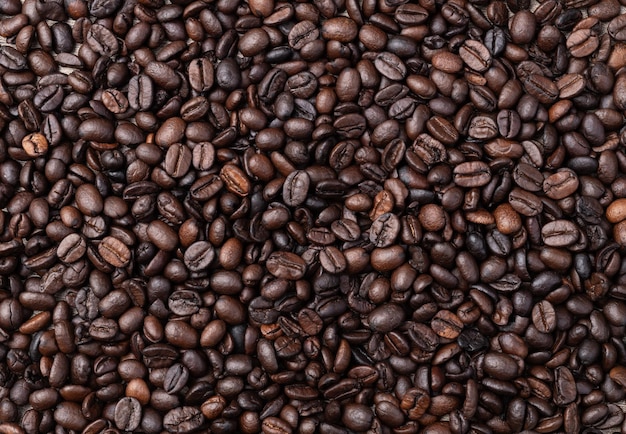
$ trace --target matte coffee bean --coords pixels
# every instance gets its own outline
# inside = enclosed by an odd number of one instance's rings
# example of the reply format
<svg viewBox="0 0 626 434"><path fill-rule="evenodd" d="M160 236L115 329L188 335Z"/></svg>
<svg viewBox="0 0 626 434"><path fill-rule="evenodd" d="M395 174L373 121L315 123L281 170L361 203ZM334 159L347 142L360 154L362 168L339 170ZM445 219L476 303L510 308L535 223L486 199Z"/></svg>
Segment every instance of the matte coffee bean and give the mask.
<svg viewBox="0 0 626 434"><path fill-rule="evenodd" d="M612 19L608 24L607 31L612 38L619 41L623 41L626 40L626 34L624 30L626 27L626 19L623 14L621 14Z"/></svg>

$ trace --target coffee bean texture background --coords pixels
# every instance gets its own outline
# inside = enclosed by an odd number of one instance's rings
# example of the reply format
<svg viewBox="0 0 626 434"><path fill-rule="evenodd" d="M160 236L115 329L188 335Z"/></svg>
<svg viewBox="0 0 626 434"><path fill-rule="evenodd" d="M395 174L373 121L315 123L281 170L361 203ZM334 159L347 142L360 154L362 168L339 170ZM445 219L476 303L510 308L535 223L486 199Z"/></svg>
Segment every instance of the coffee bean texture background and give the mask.
<svg viewBox="0 0 626 434"><path fill-rule="evenodd" d="M446 0L322 0L291 2L268 0L4 0L0 6L0 433L413 433L626 433L626 5L617 0Z"/></svg>

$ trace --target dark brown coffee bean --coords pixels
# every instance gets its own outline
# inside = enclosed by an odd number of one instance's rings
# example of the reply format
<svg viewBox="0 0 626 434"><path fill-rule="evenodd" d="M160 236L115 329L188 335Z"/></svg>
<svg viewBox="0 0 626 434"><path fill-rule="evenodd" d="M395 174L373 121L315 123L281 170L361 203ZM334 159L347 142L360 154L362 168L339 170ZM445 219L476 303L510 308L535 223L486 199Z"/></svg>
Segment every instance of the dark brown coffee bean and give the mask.
<svg viewBox="0 0 626 434"><path fill-rule="evenodd" d="M376 309L369 314L368 319L369 326L372 330L385 333L393 330L401 324L405 316L404 310L399 305L387 304Z"/></svg>
<svg viewBox="0 0 626 434"><path fill-rule="evenodd" d="M220 176L227 190L231 191L233 193L243 197L248 195L250 191L250 182L244 172L237 166L230 164L225 164L220 172Z"/></svg>
<svg viewBox="0 0 626 434"><path fill-rule="evenodd" d="M509 22L509 28L513 42L517 44L526 44L532 41L535 35L537 22L536 18L529 10L520 10L513 15Z"/></svg>
<svg viewBox="0 0 626 434"><path fill-rule="evenodd" d="M320 32L317 26L311 21L303 20L296 24L291 30L288 36L289 44L293 49L299 50L303 48L306 44L311 42L315 40L320 36Z"/></svg>
<svg viewBox="0 0 626 434"><path fill-rule="evenodd" d="M392 53L386 52L382 52L374 59L374 64L377 70L383 75L391 80L402 80L406 76L407 72L406 66L399 57Z"/></svg>
<svg viewBox="0 0 626 434"><path fill-rule="evenodd" d="M295 254L288 252L276 252L271 254L267 261L266 265L269 272L273 274L275 277L290 280L297 280L303 277L306 270L306 264L303 259Z"/></svg>
<svg viewBox="0 0 626 434"><path fill-rule="evenodd" d="M283 185L283 197L287 205L292 206L297 206L303 203L306 199L308 191L310 187L310 177L305 171L294 171L288 175Z"/></svg>
<svg viewBox="0 0 626 434"><path fill-rule="evenodd" d="M518 364L511 356L503 353L492 353L494 352L485 354L484 361L484 369L486 373L499 380L513 380L519 375L520 371Z"/></svg>
<svg viewBox="0 0 626 434"><path fill-rule="evenodd" d="M461 58L469 68L477 72L484 72L491 66L492 58L487 48L481 42L473 40L466 40L459 50L459 54Z"/></svg>
<svg viewBox="0 0 626 434"><path fill-rule="evenodd" d="M110 30L103 26L98 24L93 24L87 32L86 41L92 49L101 55L109 57L116 55L119 50L119 44L115 36Z"/></svg>
<svg viewBox="0 0 626 434"><path fill-rule="evenodd" d="M142 414L142 410L141 405L137 399L128 397L120 399L115 407L115 423L118 428L127 431L131 431L137 429L140 425Z"/></svg>
<svg viewBox="0 0 626 434"><path fill-rule="evenodd" d="M124 94L120 91L116 89L108 89L102 93L102 102L107 109L114 114L118 114L123 113L128 110L129 106L128 100Z"/></svg>
<svg viewBox="0 0 626 434"><path fill-rule="evenodd" d="M169 147L166 153L164 167L166 172L171 176L175 178L183 177L188 171L191 165L192 159L192 151L187 146L177 143Z"/></svg>
<svg viewBox="0 0 626 434"><path fill-rule="evenodd" d="M332 274L337 274L343 272L347 267L347 262L342 252L337 248L333 246L326 246L319 254L319 258L321 266L327 271Z"/></svg>
<svg viewBox="0 0 626 434"><path fill-rule="evenodd" d="M444 310L437 313L431 321L431 327L438 336L450 339L454 339L459 336L464 326L460 319L453 313L449 311Z"/></svg>
<svg viewBox="0 0 626 434"><path fill-rule="evenodd" d="M459 164L454 170L454 182L461 187L479 187L488 183L491 179L491 173L487 164L479 161L467 162Z"/></svg>
<svg viewBox="0 0 626 434"><path fill-rule="evenodd" d="M580 232L577 226L573 222L566 220L555 220L544 225L541 230L541 235L545 244L552 247L560 247L569 246L577 242L580 236Z"/></svg>
<svg viewBox="0 0 626 434"><path fill-rule="evenodd" d="M538 303L533 307L532 314L532 319L533 323L538 330L543 333L550 333L555 329L556 325L556 316L554 308L549 302L544 300Z"/></svg>
<svg viewBox="0 0 626 434"><path fill-rule="evenodd" d="M197 407L183 406L185 407L179 407L172 409L165 414L163 418L163 426L170 432L180 433L184 434L193 432L203 425L204 421L204 416Z"/></svg>
<svg viewBox="0 0 626 434"><path fill-rule="evenodd" d="M153 82L147 75L141 74L131 78L128 87L128 94L127 98L129 102L130 107L135 110L149 110L153 103L154 95Z"/></svg>
<svg viewBox="0 0 626 434"><path fill-rule="evenodd" d="M80 405L74 402L64 401L57 405L54 411L54 421L66 429L81 430L86 427L88 423L81 411Z"/></svg>
<svg viewBox="0 0 626 434"><path fill-rule="evenodd" d="M75 262L80 259L85 255L87 246L84 237L83 239L80 235L73 233L64 238L57 248L57 255L62 262L69 263Z"/></svg>
<svg viewBox="0 0 626 434"><path fill-rule="evenodd" d="M112 237L107 237L102 240L98 246L98 251L104 260L115 267L124 267L131 261L131 253L127 246L116 238Z"/></svg>
<svg viewBox="0 0 626 434"><path fill-rule="evenodd" d="M392 245L400 232L400 220L393 214L387 213L378 217L373 223L370 229L370 241L377 247L386 247Z"/></svg>
<svg viewBox="0 0 626 434"><path fill-rule="evenodd" d="M104 201L98 189L93 184L82 184L77 189L75 193L75 199L78 209L84 214L90 216L95 216L101 213L104 207Z"/></svg>
<svg viewBox="0 0 626 434"><path fill-rule="evenodd" d="M562 199L574 193L578 189L579 183L577 175L572 170L564 169L548 177L544 180L543 189L547 196L553 199Z"/></svg>
<svg viewBox="0 0 626 434"><path fill-rule="evenodd" d="M545 104L549 104L555 102L559 95L559 90L554 82L544 76L536 74L530 74L524 79L523 83L524 87L528 94L534 97L542 103Z"/></svg>
<svg viewBox="0 0 626 434"><path fill-rule="evenodd" d="M270 416L263 420L261 428L263 434L291 434L293 431L290 425L286 422L278 417Z"/></svg>
<svg viewBox="0 0 626 434"><path fill-rule="evenodd" d="M513 174L513 178L516 184L526 191L535 192L541 191L543 188L544 177L536 168L526 163L520 163L515 168Z"/></svg>

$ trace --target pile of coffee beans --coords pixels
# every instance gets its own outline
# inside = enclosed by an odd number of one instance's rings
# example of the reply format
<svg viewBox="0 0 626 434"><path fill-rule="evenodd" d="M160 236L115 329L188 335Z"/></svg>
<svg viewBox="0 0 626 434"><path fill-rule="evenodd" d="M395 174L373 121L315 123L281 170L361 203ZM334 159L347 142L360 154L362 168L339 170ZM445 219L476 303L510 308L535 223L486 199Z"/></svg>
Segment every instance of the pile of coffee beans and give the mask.
<svg viewBox="0 0 626 434"><path fill-rule="evenodd" d="M0 0L0 434L231 433L296 434L525 433L626 433L623 402L626 392L626 0L298 0Z"/></svg>

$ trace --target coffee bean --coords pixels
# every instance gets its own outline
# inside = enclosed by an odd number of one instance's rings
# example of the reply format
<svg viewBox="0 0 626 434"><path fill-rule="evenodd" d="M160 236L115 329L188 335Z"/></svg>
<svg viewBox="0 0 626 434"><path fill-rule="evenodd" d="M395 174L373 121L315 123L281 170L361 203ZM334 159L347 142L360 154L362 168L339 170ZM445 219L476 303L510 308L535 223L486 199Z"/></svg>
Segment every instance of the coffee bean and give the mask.
<svg viewBox="0 0 626 434"><path fill-rule="evenodd" d="M488 48L478 41L472 40L466 40L459 50L459 54L464 63L471 69L477 72L484 72L491 66L492 60L491 54L490 54Z"/></svg>
<svg viewBox="0 0 626 434"><path fill-rule="evenodd" d="M77 189L75 193L75 199L78 209L84 214L90 216L95 216L101 213L104 207L104 201L98 189L93 184L82 184Z"/></svg>
<svg viewBox="0 0 626 434"><path fill-rule="evenodd" d="M555 386L554 391L555 401L560 405L566 405L576 399L575 379L570 370L564 366L555 368Z"/></svg>
<svg viewBox="0 0 626 434"><path fill-rule="evenodd" d="M165 414L163 418L163 426L170 432L182 433L184 434L193 432L202 426L204 422L204 416L199 409L194 407L185 406L183 407L179 407L172 409Z"/></svg>
<svg viewBox="0 0 626 434"><path fill-rule="evenodd" d="M546 245L554 247L562 247L574 244L579 238L580 232L577 226L570 221L564 220L555 220L544 225L541 230L541 235L543 240Z"/></svg>
<svg viewBox="0 0 626 434"><path fill-rule="evenodd" d="M369 314L368 319L369 326L372 330L385 333L393 330L401 324L404 320L405 315L404 310L399 305L387 304L376 309Z"/></svg>
<svg viewBox="0 0 626 434"><path fill-rule="evenodd" d="M116 89L108 89L102 93L102 102L107 109L114 114L118 114L123 113L129 109L129 103L127 97L123 93Z"/></svg>
<svg viewBox="0 0 626 434"><path fill-rule="evenodd" d="M307 20L303 20L293 26L288 36L289 44L293 49L299 50L303 48L306 44L312 42L320 36L320 32L317 26L312 22Z"/></svg>
<svg viewBox="0 0 626 434"><path fill-rule="evenodd" d="M223 166L220 172L220 176L222 179L226 188L230 191L240 196L248 196L250 189L250 183L248 179L241 169L234 165L227 164Z"/></svg>
<svg viewBox="0 0 626 434"><path fill-rule="evenodd" d="M579 181L576 173L568 169L563 169L563 170L555 173L544 180L543 185L543 189L547 196L553 199L562 199L574 193L577 189L579 185Z"/></svg>
<svg viewBox="0 0 626 434"><path fill-rule="evenodd" d="M542 103L547 104L554 102L558 98L559 90L554 82L553 82L548 78L544 76L536 74L530 74L524 79L523 84L528 94L534 97Z"/></svg>
<svg viewBox="0 0 626 434"><path fill-rule="evenodd" d="M624 30L626 27L626 19L623 14L617 16L611 20L608 24L607 31L612 38L619 41L623 41L626 40L626 34L624 34Z"/></svg>
<svg viewBox="0 0 626 434"><path fill-rule="evenodd" d="M485 372L499 380L514 380L519 374L519 367L515 360L509 355L502 353L486 353L483 360Z"/></svg>
<svg viewBox="0 0 626 434"><path fill-rule="evenodd" d="M295 254L288 252L277 252L271 254L267 261L267 265L268 271L278 278L283 278L289 280L297 280L303 277L306 270L306 264L303 259Z"/></svg>
<svg viewBox="0 0 626 434"><path fill-rule="evenodd" d="M137 429L140 425L142 413L141 405L137 399L127 397L122 399L115 405L115 423L118 428L127 431L131 431Z"/></svg>
<svg viewBox="0 0 626 434"><path fill-rule="evenodd" d="M431 321L431 326L433 330L438 336L450 339L454 339L458 337L463 328L463 324L457 316L451 312L443 310L437 313Z"/></svg>
<svg viewBox="0 0 626 434"><path fill-rule="evenodd" d="M406 66L398 56L388 52L383 52L378 55L374 61L374 64L377 70L383 75L391 80L395 80L397 81L402 79L406 76L407 72Z"/></svg>
<svg viewBox="0 0 626 434"><path fill-rule="evenodd" d="M352 41L357 35L357 25L352 19L344 17L335 17L337 18L332 18L325 21L321 28L321 36L326 39L334 40L345 43Z"/></svg>
<svg viewBox="0 0 626 434"><path fill-rule="evenodd" d="M85 240L80 235L73 233L64 238L57 248L57 255L61 261L68 263L76 262L77 260L81 259L86 252L86 248L87 246Z"/></svg>
<svg viewBox="0 0 626 434"><path fill-rule="evenodd" d="M192 152L188 147L178 143L168 148L165 158L165 163L164 167L166 172L171 176L175 178L183 177L188 171L191 165L192 159Z"/></svg>
<svg viewBox="0 0 626 434"><path fill-rule="evenodd" d="M98 251L104 260L115 267L123 267L129 264L131 257L131 253L127 246L116 238L112 237L107 237L102 240L98 246Z"/></svg>
<svg viewBox="0 0 626 434"><path fill-rule="evenodd" d="M386 247L393 244L400 231L400 221L394 214L386 213L377 218L371 226L370 235L370 241L377 247Z"/></svg>
<svg viewBox="0 0 626 434"><path fill-rule="evenodd" d="M263 434L290 434L293 432L291 426L287 422L277 417L271 416L263 420L261 427Z"/></svg>
<svg viewBox="0 0 626 434"><path fill-rule="evenodd" d="M454 180L456 184L462 187L479 187L488 183L491 179L491 173L487 164L479 161L473 162L465 162L458 165L454 170Z"/></svg>
<svg viewBox="0 0 626 434"><path fill-rule="evenodd" d="M517 44L526 44L532 41L535 34L537 21L535 16L527 10L520 10L514 14L509 23L509 28L513 42Z"/></svg>
<svg viewBox="0 0 626 434"><path fill-rule="evenodd" d="M288 176L283 185L283 197L287 205L292 206L297 206L303 203L306 199L307 193L310 187L310 179L308 174L303 171L294 171Z"/></svg>
<svg viewBox="0 0 626 434"><path fill-rule="evenodd" d="M532 319L533 323L537 329L543 333L548 333L554 330L556 326L556 317L554 308L549 302L544 300L538 303L533 307L532 314Z"/></svg>
<svg viewBox="0 0 626 434"><path fill-rule="evenodd" d="M32 133L22 139L22 147L28 156L33 157L37 157L46 153L48 149L48 141L44 135L37 133Z"/></svg>

